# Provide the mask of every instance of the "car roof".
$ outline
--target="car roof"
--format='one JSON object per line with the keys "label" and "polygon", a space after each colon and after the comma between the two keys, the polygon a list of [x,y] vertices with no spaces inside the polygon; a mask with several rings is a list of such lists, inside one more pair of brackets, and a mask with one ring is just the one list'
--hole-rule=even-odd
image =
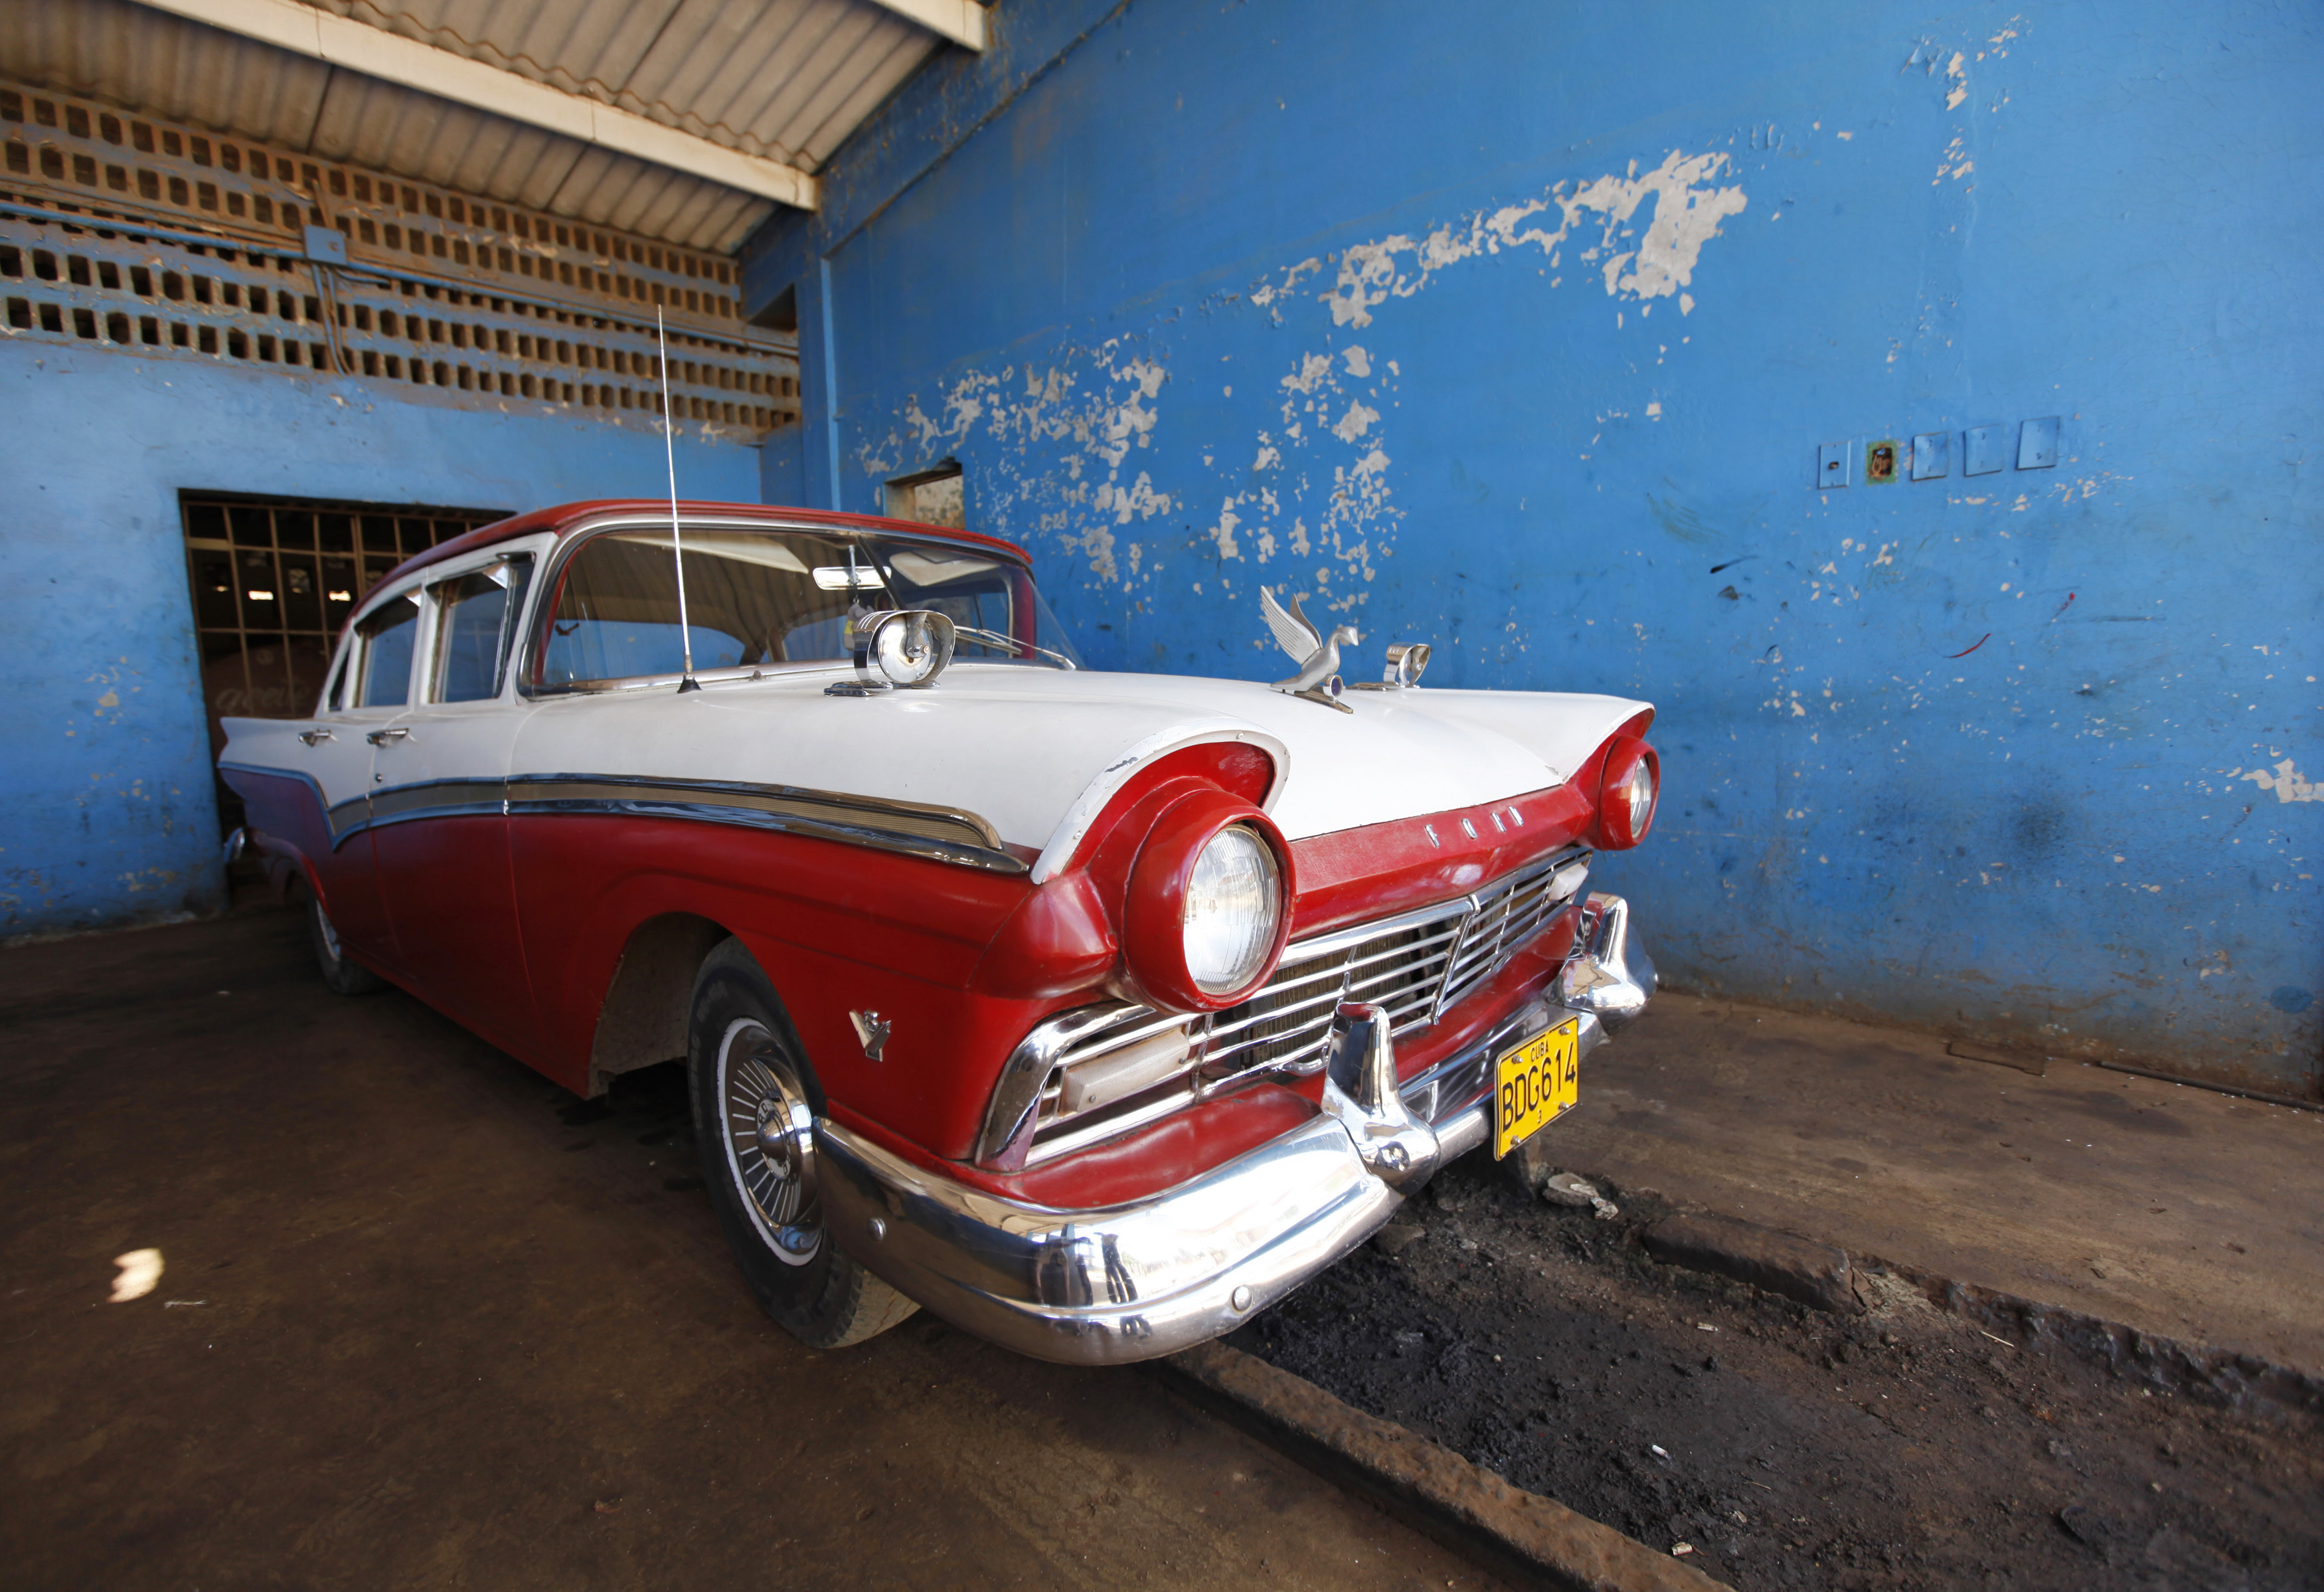
{"label": "car roof", "polygon": [[[655,515],[667,519],[670,506],[668,499],[587,500],[533,510],[477,528],[406,560],[374,584],[383,587],[411,572],[512,539],[548,532],[562,538],[608,518]],[[723,522],[756,521],[766,524],[873,531],[951,543],[984,551],[1003,553],[1029,567],[1029,554],[1015,543],[972,532],[865,514],[782,505],[682,500],[677,505],[680,520],[709,518]]]}

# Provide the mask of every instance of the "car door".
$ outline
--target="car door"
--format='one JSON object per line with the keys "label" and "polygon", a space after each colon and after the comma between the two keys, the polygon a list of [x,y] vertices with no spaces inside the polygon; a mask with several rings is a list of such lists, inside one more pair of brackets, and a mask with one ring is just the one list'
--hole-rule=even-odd
{"label": "car door", "polygon": [[317,716],[306,720],[228,721],[231,738],[222,766],[235,773],[284,776],[300,793],[286,801],[290,786],[244,792],[257,828],[298,846],[313,870],[314,883],[336,932],[358,960],[391,971],[401,966],[378,886],[369,799],[374,782],[374,736],[408,708],[419,616],[416,586],[377,601],[353,623]]}
{"label": "car door", "polygon": [[539,1048],[539,1027],[524,964],[509,855],[506,778],[518,727],[531,709],[513,690],[508,663],[530,583],[532,555],[517,553],[453,569],[429,585],[422,623],[423,647],[413,706],[376,733],[371,795],[372,828],[381,892],[401,958],[423,998],[495,1044],[530,1060]]}

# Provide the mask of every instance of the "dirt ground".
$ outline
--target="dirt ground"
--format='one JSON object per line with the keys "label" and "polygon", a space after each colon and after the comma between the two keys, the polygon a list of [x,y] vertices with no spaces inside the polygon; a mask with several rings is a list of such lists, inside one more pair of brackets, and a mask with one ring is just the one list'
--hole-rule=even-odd
{"label": "dirt ground", "polygon": [[[18,1589],[832,1587],[1473,1588],[1488,1583],[1466,1563],[1169,1395],[1139,1371],[1079,1372],[1011,1356],[923,1316],[854,1351],[808,1351],[762,1317],[731,1265],[685,1142],[683,1082],[669,1069],[627,1076],[605,1103],[585,1105],[400,994],[343,1000],[320,987],[296,918],[267,912],[211,923],[0,950],[0,1586]],[[151,1293],[115,1304],[115,1256],[150,1247],[163,1267]]]}
{"label": "dirt ground", "polygon": [[1847,1320],[1646,1258],[1633,1235],[1664,1208],[1615,1189],[1616,1220],[1543,1204],[1508,1171],[1473,1155],[1448,1169],[1407,1211],[1420,1236],[1388,1234],[1229,1339],[1370,1412],[1407,1424],[1510,1478],[1665,1550],[1687,1543],[1693,1563],[1739,1588],[2112,1587],[2250,1592],[2324,1587],[2324,1438],[2314,1420],[2232,1413],[2131,1385],[2066,1353],[2021,1348],[1931,1307],[1899,1280],[1870,1277],[1875,1310]]}

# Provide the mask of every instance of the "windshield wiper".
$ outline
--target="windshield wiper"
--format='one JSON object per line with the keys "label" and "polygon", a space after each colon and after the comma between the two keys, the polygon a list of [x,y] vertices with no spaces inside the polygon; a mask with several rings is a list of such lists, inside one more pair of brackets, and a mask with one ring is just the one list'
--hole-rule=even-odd
{"label": "windshield wiper", "polygon": [[1074,671],[1079,667],[1067,655],[997,632],[955,623],[954,629],[957,634],[1009,652],[1029,651],[1067,671]]}

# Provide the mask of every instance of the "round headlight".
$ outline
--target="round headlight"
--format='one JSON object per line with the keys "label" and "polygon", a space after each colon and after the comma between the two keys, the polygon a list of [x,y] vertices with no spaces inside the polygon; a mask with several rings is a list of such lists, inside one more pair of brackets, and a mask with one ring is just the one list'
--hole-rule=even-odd
{"label": "round headlight", "polygon": [[1257,976],[1273,949],[1282,902],[1273,850],[1250,828],[1238,825],[1220,830],[1199,853],[1186,884],[1182,919],[1185,966],[1196,986],[1208,995],[1221,995],[1244,988]]}

